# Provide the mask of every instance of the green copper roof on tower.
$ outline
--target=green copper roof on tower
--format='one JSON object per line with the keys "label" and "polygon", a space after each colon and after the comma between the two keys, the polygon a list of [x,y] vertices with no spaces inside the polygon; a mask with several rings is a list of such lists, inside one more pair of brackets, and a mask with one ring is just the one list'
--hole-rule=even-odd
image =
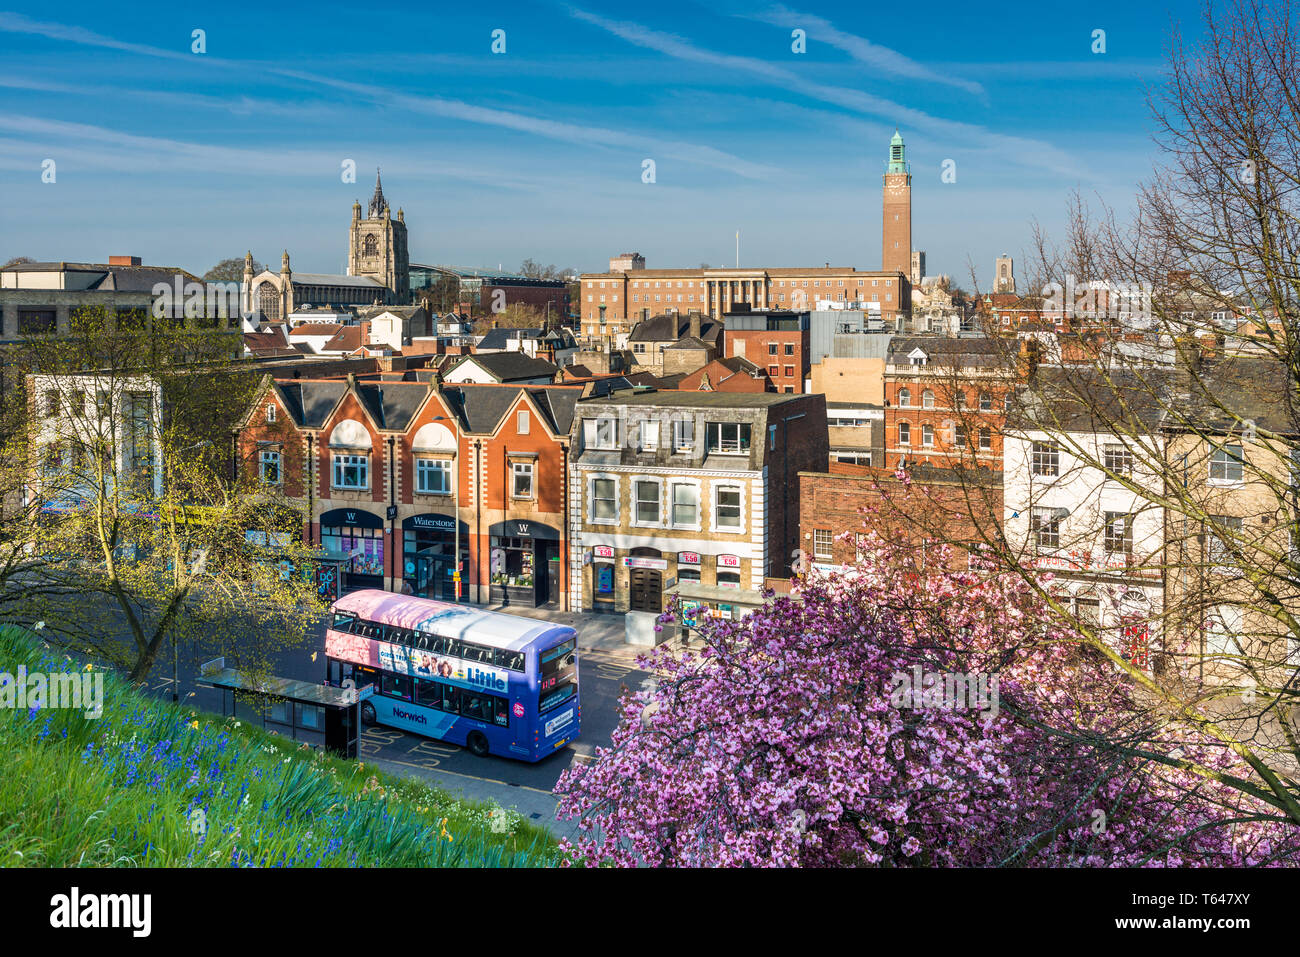
{"label": "green copper roof on tower", "polygon": [[897,129],[890,142],[890,158],[886,173],[908,173],[905,157],[905,148],[903,139]]}

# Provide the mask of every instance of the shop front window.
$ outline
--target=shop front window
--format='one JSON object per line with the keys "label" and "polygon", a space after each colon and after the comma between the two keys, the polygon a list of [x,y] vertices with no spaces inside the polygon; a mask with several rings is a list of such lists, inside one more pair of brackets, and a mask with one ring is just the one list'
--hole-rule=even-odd
{"label": "shop front window", "polygon": [[534,544],[532,539],[500,536],[492,536],[490,557],[491,567],[491,584],[495,585],[519,587],[531,587],[535,584],[534,569]]}
{"label": "shop front window", "polygon": [[338,561],[340,569],[348,576],[344,583],[345,587],[377,587],[375,581],[382,582],[384,567],[382,529],[374,529],[343,527],[326,527],[322,529],[321,543],[328,555]]}

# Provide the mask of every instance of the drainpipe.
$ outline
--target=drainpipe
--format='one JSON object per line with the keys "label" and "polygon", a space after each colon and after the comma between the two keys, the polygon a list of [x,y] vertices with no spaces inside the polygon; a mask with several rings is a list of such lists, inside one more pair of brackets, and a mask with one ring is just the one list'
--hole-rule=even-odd
{"label": "drainpipe", "polygon": [[475,572],[476,584],[479,589],[479,603],[486,603],[483,593],[482,568],[481,555],[482,550],[481,509],[482,495],[479,486],[481,478],[482,439],[476,439],[474,445],[475,452],[472,463],[475,471],[474,480],[472,487],[475,500],[475,545],[474,556],[476,567]]}
{"label": "drainpipe", "polygon": [[[388,465],[390,498],[389,507],[396,507],[395,446],[395,440],[394,436],[388,436]],[[390,572],[395,572],[394,556],[396,552],[395,519],[389,519],[389,560]],[[389,576],[395,580],[395,573]],[[400,591],[400,587],[395,590]]]}
{"label": "drainpipe", "polygon": [[313,448],[313,436],[309,433],[306,437],[307,443],[306,464],[306,480],[308,495],[307,540],[308,545],[315,544],[312,529],[314,522],[314,480],[315,466]]}
{"label": "drainpipe", "polygon": [[560,574],[561,610],[570,610],[568,589],[569,583],[569,535],[568,531],[569,509],[568,457],[570,448],[562,441],[560,445],[562,466],[561,479],[561,522],[560,567],[557,572]]}

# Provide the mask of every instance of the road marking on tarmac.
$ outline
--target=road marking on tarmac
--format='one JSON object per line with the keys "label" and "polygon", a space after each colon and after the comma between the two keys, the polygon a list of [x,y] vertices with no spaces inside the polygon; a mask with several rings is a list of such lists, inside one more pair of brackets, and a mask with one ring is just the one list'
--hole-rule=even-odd
{"label": "road marking on tarmac", "polygon": [[422,770],[435,770],[439,773],[457,776],[462,778],[526,790],[552,797],[556,797],[552,791],[482,776],[463,773],[440,767],[435,769],[426,768],[414,763],[387,758],[379,758],[378,760],[388,763],[406,766]]}

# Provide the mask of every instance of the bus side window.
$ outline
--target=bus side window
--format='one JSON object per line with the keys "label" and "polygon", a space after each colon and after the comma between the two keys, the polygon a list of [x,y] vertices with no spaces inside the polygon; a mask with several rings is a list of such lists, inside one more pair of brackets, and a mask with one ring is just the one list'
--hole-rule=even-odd
{"label": "bus side window", "polygon": [[442,699],[441,710],[454,714],[459,713],[461,693],[459,688],[455,686],[443,683],[439,683],[442,694]]}
{"label": "bus side window", "polygon": [[421,679],[415,679],[415,703],[427,707],[438,708],[441,703],[441,695],[438,682]]}
{"label": "bus side window", "polygon": [[416,632],[413,636],[412,643],[412,647],[418,650],[430,650],[432,636],[425,632]]}
{"label": "bus side window", "polygon": [[494,721],[496,725],[503,727],[509,726],[509,706],[506,699],[498,697],[492,697],[492,703],[494,710]]}
{"label": "bus side window", "polygon": [[412,696],[411,679],[407,676],[384,673],[381,677],[381,693],[387,696],[400,698],[409,702]]}
{"label": "bus side window", "polygon": [[513,671],[522,672],[525,670],[524,665],[525,656],[523,652],[498,649],[496,653],[495,663],[499,666]]}
{"label": "bus side window", "polygon": [[340,632],[349,633],[353,631],[353,627],[356,620],[352,614],[335,613],[331,629]]}

